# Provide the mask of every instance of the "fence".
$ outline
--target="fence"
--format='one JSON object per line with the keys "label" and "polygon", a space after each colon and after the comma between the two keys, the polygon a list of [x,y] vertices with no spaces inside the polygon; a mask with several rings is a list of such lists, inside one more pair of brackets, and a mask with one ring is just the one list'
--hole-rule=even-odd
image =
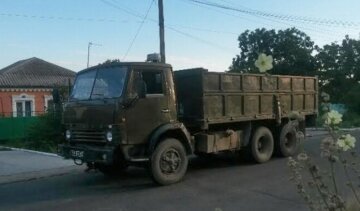
{"label": "fence", "polygon": [[38,121],[38,117],[19,117],[15,118],[9,117],[5,117],[7,118],[0,118],[0,140],[5,140],[22,139],[27,137],[27,131],[29,127],[30,126],[34,124]]}
{"label": "fence", "polygon": [[[9,140],[24,139],[28,137],[28,130],[30,126],[34,125],[38,121],[40,116],[46,114],[43,112],[36,112],[32,111],[30,115],[18,115],[18,117],[14,117],[13,113],[2,113],[0,119],[0,141],[3,140]],[[48,113],[51,114],[55,114],[52,112]],[[38,129],[41,130],[41,128]]]}

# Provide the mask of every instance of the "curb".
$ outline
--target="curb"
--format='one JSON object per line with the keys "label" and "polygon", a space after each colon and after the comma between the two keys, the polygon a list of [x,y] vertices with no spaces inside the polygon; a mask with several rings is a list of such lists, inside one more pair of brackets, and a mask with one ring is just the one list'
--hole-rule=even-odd
{"label": "curb", "polygon": [[15,151],[20,151],[32,153],[37,154],[48,156],[56,157],[60,157],[60,156],[54,153],[50,153],[38,151],[25,149],[20,148],[16,148],[3,146],[0,145],[0,149],[1,148],[9,149]]}

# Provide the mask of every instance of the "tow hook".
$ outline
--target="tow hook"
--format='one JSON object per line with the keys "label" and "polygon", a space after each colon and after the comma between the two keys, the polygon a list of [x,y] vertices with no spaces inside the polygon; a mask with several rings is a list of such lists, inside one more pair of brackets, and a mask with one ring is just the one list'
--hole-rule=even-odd
{"label": "tow hook", "polygon": [[74,159],[74,163],[77,165],[82,165],[84,163],[83,160],[79,159]]}

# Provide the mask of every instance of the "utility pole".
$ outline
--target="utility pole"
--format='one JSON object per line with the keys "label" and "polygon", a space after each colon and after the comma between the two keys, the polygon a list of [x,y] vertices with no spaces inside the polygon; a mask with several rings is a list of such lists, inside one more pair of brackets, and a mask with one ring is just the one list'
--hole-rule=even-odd
{"label": "utility pole", "polygon": [[163,0],[158,0],[159,14],[159,24],[160,42],[160,51],[161,61],[162,63],[166,63],[165,50],[165,46],[164,23],[163,3]]}
{"label": "utility pole", "polygon": [[88,48],[87,63],[87,69],[89,66],[90,52],[90,48],[92,45],[97,46],[101,46],[101,44],[98,44],[90,42],[88,44]]}
{"label": "utility pole", "polygon": [[88,44],[88,48],[87,61],[87,69],[89,67],[89,63],[90,53],[90,48],[92,44],[92,42],[89,42]]}

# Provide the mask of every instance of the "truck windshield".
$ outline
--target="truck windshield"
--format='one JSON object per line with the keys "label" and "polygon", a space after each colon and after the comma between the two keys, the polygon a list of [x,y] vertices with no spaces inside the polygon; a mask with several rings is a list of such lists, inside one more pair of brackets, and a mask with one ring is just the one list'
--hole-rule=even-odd
{"label": "truck windshield", "polygon": [[103,99],[104,98],[113,98],[120,97],[123,91],[127,71],[127,67],[104,67],[97,69],[91,70],[77,75],[76,79],[70,99],[73,100]]}

